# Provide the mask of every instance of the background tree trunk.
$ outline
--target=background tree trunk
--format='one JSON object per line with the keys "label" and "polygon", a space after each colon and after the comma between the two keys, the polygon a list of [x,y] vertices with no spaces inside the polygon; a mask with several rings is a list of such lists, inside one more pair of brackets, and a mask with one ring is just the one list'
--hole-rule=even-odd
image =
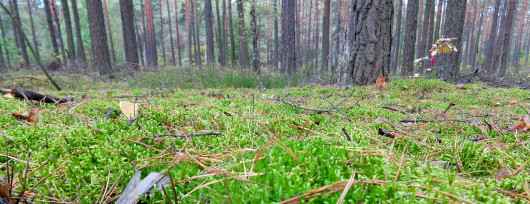
{"label": "background tree trunk", "polygon": [[397,66],[399,63],[399,59],[401,40],[401,36],[402,14],[403,0],[399,0],[399,2],[397,8],[397,19],[395,28],[393,44],[394,48],[393,57],[391,64],[391,72],[394,74],[398,73],[397,72]]}
{"label": "background tree trunk", "polygon": [[417,0],[412,0],[408,2],[407,9],[406,26],[403,56],[402,75],[407,76],[411,75],[414,71],[415,49],[416,36],[417,24],[417,19],[419,7]]}
{"label": "background tree trunk", "polygon": [[51,9],[50,1],[48,0],[44,0],[44,9],[45,7],[46,18],[47,22],[53,49],[56,61],[57,60],[59,60],[58,55],[59,57],[59,47],[57,41],[56,33],[55,31],[55,27],[53,23]]}
{"label": "background tree trunk", "polygon": [[175,9],[175,20],[177,36],[176,37],[177,41],[178,57],[179,66],[182,66],[181,53],[181,46],[180,37],[179,20],[178,9],[177,0],[174,1]]}
{"label": "background tree trunk", "polygon": [[67,40],[68,54],[67,58],[72,62],[74,62],[76,57],[75,50],[75,46],[74,42],[72,26],[69,9],[68,4],[68,0],[61,0],[62,7],[63,19],[65,23],[66,28]]}
{"label": "background tree trunk", "polygon": [[64,43],[62,35],[61,27],[60,26],[60,21],[57,12],[55,0],[51,0],[50,5],[52,15],[55,22],[55,29],[61,52],[63,63],[66,65],[68,64],[66,59],[67,55],[65,49]]}
{"label": "background tree trunk", "polygon": [[[393,0],[354,0],[351,5],[352,8],[349,25],[350,58],[347,73],[347,77],[357,85],[364,85],[374,83],[378,75],[385,76],[389,74],[392,40]],[[374,25],[373,19],[379,19],[378,23]]]}
{"label": "background tree trunk", "polygon": [[193,0],[194,4],[193,6],[194,10],[195,29],[195,43],[196,59],[199,69],[202,68],[202,55],[200,51],[200,44],[201,46],[200,39],[200,29],[199,31],[200,25],[198,15],[198,11],[197,0]]}
{"label": "background tree trunk", "polygon": [[[169,29],[170,42],[171,54],[171,61],[173,66],[177,65],[176,64],[175,51],[174,47],[173,32],[171,18],[171,12],[170,7],[169,0],[166,0],[167,10],[168,19]],[[177,8],[176,6],[175,8]]]}
{"label": "background tree trunk", "polygon": [[[37,42],[37,36],[36,38],[34,23],[33,18],[32,5],[29,0],[26,0],[28,11],[29,16],[30,20],[31,29],[33,42],[33,45],[35,49],[35,53],[38,58],[40,58],[39,47],[38,43]],[[2,64],[4,63],[3,60],[3,56],[2,59]],[[67,6],[64,7],[68,8]]]}
{"label": "background tree trunk", "polygon": [[231,38],[231,51],[232,55],[231,59],[232,65],[233,67],[236,63],[236,59],[235,44],[235,37],[233,27],[232,7],[232,5],[231,0],[228,0],[228,1],[229,25],[230,29],[229,30]]}
{"label": "background tree trunk", "polygon": [[241,0],[237,0],[238,23],[238,33],[239,53],[239,66],[244,67],[246,67],[250,65],[249,60],[249,56],[246,39],[246,32],[244,16],[244,12],[243,1]]}
{"label": "background tree trunk", "polygon": [[504,77],[508,68],[508,61],[511,45],[513,26],[514,21],[517,10],[516,6],[517,4],[517,0],[508,0],[508,9],[505,24],[503,24],[504,28],[504,39],[502,53],[501,61],[499,70],[497,74],[498,78],[500,78]]}
{"label": "background tree trunk", "polygon": [[436,25],[434,33],[434,41],[436,41],[440,38],[439,37],[441,26],[442,17],[445,0],[438,0],[438,7],[437,12]]}
{"label": "background tree trunk", "polygon": [[116,63],[116,56],[114,47],[114,43],[112,33],[109,16],[108,13],[107,5],[106,0],[103,0],[103,5],[105,14],[105,18],[107,23],[106,23],[108,31],[109,41],[111,54],[111,58],[112,62]]}
{"label": "background tree trunk", "polygon": [[329,69],[328,62],[329,51],[330,41],[329,35],[330,31],[330,4],[331,4],[330,0],[324,0],[324,5],[323,9],[324,9],[323,13],[322,34],[322,65],[321,72],[328,72],[328,74],[331,74],[331,69]]}
{"label": "background tree trunk", "polygon": [[447,8],[445,14],[446,18],[444,24],[444,30],[443,35],[447,37],[453,38],[457,38],[457,40],[453,42],[459,52],[455,52],[442,54],[437,55],[437,59],[435,60],[437,64],[437,77],[445,79],[451,81],[456,81],[458,76],[459,72],[461,57],[460,50],[461,52],[464,42],[462,41],[463,33],[464,23],[467,0],[448,0]]}
{"label": "background tree trunk", "polygon": [[111,63],[108,49],[106,33],[102,2],[99,0],[86,0],[86,4],[89,24],[91,41],[92,61],[92,66],[99,71],[100,75],[107,75],[112,73]]}
{"label": "background tree trunk", "polygon": [[278,20],[280,13],[279,15],[278,8],[278,0],[274,0],[274,16],[275,14],[274,21],[274,61],[273,59],[275,70],[278,70],[279,56],[279,29]]}
{"label": "background tree trunk", "polygon": [[194,63],[193,58],[193,53],[192,48],[193,44],[193,32],[194,30],[193,23],[194,25],[192,7],[190,1],[192,0],[186,0],[185,10],[186,14],[185,13],[186,19],[187,30],[188,38],[188,52],[189,64],[191,65]]}
{"label": "background tree trunk", "polygon": [[296,74],[296,63],[295,32],[295,7],[296,1],[287,1],[283,0],[282,3],[282,15],[281,20],[282,18],[282,72],[287,74],[292,75]]}
{"label": "background tree trunk", "polygon": [[489,37],[489,39],[485,45],[485,60],[483,64],[483,69],[484,69],[489,73],[491,73],[492,67],[493,50],[496,38],[497,38],[498,15],[500,10],[501,0],[496,0],[496,3],[494,8],[491,26]]}
{"label": "background tree trunk", "polygon": [[205,12],[204,10],[205,16],[205,23],[206,35],[207,53],[206,58],[208,66],[212,67],[213,66],[215,61],[214,46],[213,22],[213,14],[211,0],[205,0],[205,8],[204,6]]}
{"label": "background tree trunk", "polygon": [[[423,57],[428,55],[428,46],[427,41],[428,43],[429,25],[431,24],[430,17],[431,8],[434,7],[434,0],[425,0],[426,2],[424,12],[423,21],[422,32],[421,40],[419,44],[418,55],[417,57]],[[423,72],[423,68],[429,63],[421,63],[426,65],[420,68],[419,72]]]}
{"label": "background tree trunk", "polygon": [[223,26],[224,28],[224,24],[221,23],[221,18],[219,6],[219,0],[216,0],[216,6],[217,32],[218,32],[217,43],[219,52],[219,56],[218,60],[221,66],[224,67],[226,66],[226,58],[225,56],[226,52],[224,52],[224,45],[223,38],[224,40],[222,29]]}
{"label": "background tree trunk", "polygon": [[[25,42],[22,36],[22,32],[24,31],[17,29],[19,28],[14,28],[19,32],[16,32],[17,45],[20,50],[21,53],[24,61],[24,66],[29,66],[29,57],[27,51]],[[12,15],[14,15],[16,20],[19,24],[19,25],[23,25],[21,21],[20,15],[19,12],[17,0],[12,0],[12,7],[13,11]]]}
{"label": "background tree trunk", "polygon": [[138,60],[137,44],[135,32],[135,28],[134,19],[135,19],[134,12],[134,6],[132,1],[128,0],[120,0],[120,10],[122,23],[123,41],[124,46],[125,58],[126,62],[129,63],[129,67],[134,68],[132,69],[138,70],[139,58]]}
{"label": "background tree trunk", "polygon": [[257,72],[259,75],[260,71],[259,64],[260,66],[260,64],[258,40],[259,35],[257,21],[256,4],[256,0],[253,0],[250,13],[251,17],[251,22],[252,42],[252,63],[253,71]]}
{"label": "background tree trunk", "polygon": [[160,40],[159,42],[161,49],[163,61],[163,66],[165,67],[167,64],[166,53],[165,49],[164,36],[164,26],[163,15],[162,11],[163,11],[162,1],[159,1],[159,13],[160,29],[160,33],[159,31],[160,36]]}
{"label": "background tree trunk", "polygon": [[145,12],[146,30],[144,31],[146,34],[146,62],[147,66],[151,68],[155,68],[158,67],[156,41],[154,23],[153,9],[151,0],[145,0]]}
{"label": "background tree trunk", "polygon": [[[0,27],[2,34],[2,43],[0,43],[0,45],[3,44],[6,53],[7,69],[11,69],[10,53],[8,47],[7,48],[6,37],[6,31],[5,31],[1,17],[1,14],[0,16]],[[4,64],[1,65],[4,66]],[[44,0],[46,1],[48,0]]]}
{"label": "background tree trunk", "polygon": [[87,62],[86,61],[86,55],[84,49],[82,37],[80,22],[77,6],[77,0],[72,0],[72,8],[74,20],[75,27],[76,33],[76,48],[77,60],[83,63]]}

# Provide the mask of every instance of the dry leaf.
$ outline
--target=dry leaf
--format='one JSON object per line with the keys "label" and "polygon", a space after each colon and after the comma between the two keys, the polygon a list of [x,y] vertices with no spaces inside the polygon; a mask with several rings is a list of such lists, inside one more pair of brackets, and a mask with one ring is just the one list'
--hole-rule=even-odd
{"label": "dry leaf", "polygon": [[120,103],[119,101],[119,106],[123,114],[128,118],[132,117],[133,116],[137,115],[139,107],[139,104],[137,103],[125,102],[121,101]]}
{"label": "dry leaf", "polygon": [[511,176],[511,173],[508,171],[501,171],[503,172],[499,172],[496,176],[496,179],[499,181],[503,181],[501,180],[507,178]]}
{"label": "dry leaf", "polygon": [[[10,196],[11,188],[9,183],[5,184],[7,185],[2,185],[0,182],[0,201],[4,201],[6,203],[13,203],[11,199],[11,194]],[[1,200],[2,199],[4,200]]]}
{"label": "dry leaf", "polygon": [[386,77],[381,77],[377,79],[376,82],[376,88],[379,90],[383,89],[381,88],[383,87],[387,87]]}
{"label": "dry leaf", "polygon": [[382,136],[393,138],[398,138],[403,136],[397,133],[395,133],[385,129],[381,129],[381,127],[378,131],[378,134]]}
{"label": "dry leaf", "polygon": [[508,130],[512,131],[516,130],[522,132],[522,131],[526,131],[530,129],[530,117],[529,115],[525,115],[519,119],[519,123],[508,128]]}
{"label": "dry leaf", "polygon": [[15,99],[15,97],[10,93],[8,93],[4,95],[3,94],[2,98],[7,99]]}
{"label": "dry leaf", "polygon": [[458,84],[455,85],[455,86],[460,89],[464,88],[466,86],[464,84],[460,83]]}
{"label": "dry leaf", "polygon": [[38,115],[40,111],[41,110],[37,108],[35,109],[31,109],[31,110],[20,113],[12,113],[12,116],[16,117],[17,119],[24,120],[28,121],[33,123],[38,122]]}

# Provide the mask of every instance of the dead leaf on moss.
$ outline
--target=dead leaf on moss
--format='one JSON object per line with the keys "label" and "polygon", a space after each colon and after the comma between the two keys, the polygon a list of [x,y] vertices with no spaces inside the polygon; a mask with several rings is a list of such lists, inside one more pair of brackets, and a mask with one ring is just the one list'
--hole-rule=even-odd
{"label": "dead leaf on moss", "polygon": [[2,98],[7,99],[15,99],[15,97],[10,93],[8,93],[4,95],[3,94]]}
{"label": "dead leaf on moss", "polygon": [[508,130],[513,131],[515,131],[516,130],[521,132],[526,131],[530,129],[530,116],[526,115],[524,115],[524,116],[520,118],[518,123],[512,126],[508,127]]}
{"label": "dead leaf on moss", "polygon": [[499,172],[496,176],[495,178],[499,181],[503,181],[502,180],[511,176],[511,172],[507,171],[501,171],[503,172]]}
{"label": "dead leaf on moss", "polygon": [[381,129],[381,127],[378,131],[378,134],[382,136],[393,138],[394,138],[398,137],[396,138],[402,137],[402,135],[397,133],[395,133],[385,129]]}
{"label": "dead leaf on moss", "polygon": [[465,87],[465,85],[461,83],[455,85],[457,89],[458,88],[461,89]]}
{"label": "dead leaf on moss", "polygon": [[119,106],[123,114],[128,118],[132,117],[133,116],[137,115],[139,109],[139,105],[138,103],[134,103],[121,101],[119,102]]}
{"label": "dead leaf on moss", "polygon": [[379,91],[380,90],[384,87],[387,87],[386,77],[381,77],[377,79],[376,82],[376,87]]}
{"label": "dead leaf on moss", "polygon": [[25,111],[21,113],[12,113],[12,116],[16,117],[17,119],[24,120],[28,121],[33,123],[38,122],[38,115],[40,111],[40,109],[36,108],[37,109],[32,109],[28,111]]}

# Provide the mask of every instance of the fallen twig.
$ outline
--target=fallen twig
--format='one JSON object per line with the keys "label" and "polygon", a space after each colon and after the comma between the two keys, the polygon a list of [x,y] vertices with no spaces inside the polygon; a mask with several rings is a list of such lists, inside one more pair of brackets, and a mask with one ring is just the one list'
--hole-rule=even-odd
{"label": "fallen twig", "polygon": [[405,123],[416,123],[423,122],[421,123],[436,122],[448,121],[462,122],[467,123],[471,123],[472,121],[473,120],[465,119],[403,119],[398,122]]}
{"label": "fallen twig", "polygon": [[190,134],[186,135],[170,134],[156,134],[141,138],[140,141],[140,142],[147,139],[151,139],[155,138],[166,137],[185,138],[195,137],[199,136],[216,135],[216,136],[221,134],[220,133],[214,132],[207,132],[209,133],[204,133]]}
{"label": "fallen twig", "polygon": [[392,107],[388,105],[382,105],[382,108],[389,109],[389,110],[398,111],[404,114],[411,114],[403,110],[393,107]]}

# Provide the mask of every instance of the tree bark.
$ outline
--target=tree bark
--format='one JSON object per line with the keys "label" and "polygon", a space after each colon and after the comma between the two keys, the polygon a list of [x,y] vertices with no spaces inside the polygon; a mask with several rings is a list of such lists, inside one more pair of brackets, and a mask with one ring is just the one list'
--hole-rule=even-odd
{"label": "tree bark", "polygon": [[[0,14],[0,26],[2,34],[2,41],[0,43],[0,73],[1,73],[8,70],[6,66],[6,65],[4,58],[3,53],[4,48],[8,48],[2,46],[3,42],[5,42],[5,32],[3,26],[2,20]],[[7,49],[5,50],[6,54],[6,58],[9,58],[8,50]]]}
{"label": "tree bark", "polygon": [[92,66],[99,71],[100,75],[107,75],[112,73],[111,63],[108,48],[104,17],[102,4],[101,0],[86,0],[86,4],[89,24],[91,41],[92,61]]}
{"label": "tree bark", "polygon": [[76,56],[74,40],[73,33],[72,25],[70,15],[68,4],[68,0],[61,0],[63,17],[65,24],[66,28],[67,40],[68,54],[67,58],[73,63],[75,62]]}
{"label": "tree bark", "polygon": [[50,4],[51,8],[52,15],[55,22],[55,29],[61,52],[63,62],[67,65],[68,64],[66,59],[67,55],[66,52],[62,35],[62,31],[60,25],[60,21],[57,12],[55,0],[51,0]]}
{"label": "tree bark", "polygon": [[205,8],[204,6],[205,12],[204,10],[205,16],[205,24],[206,36],[207,52],[206,59],[208,66],[212,67],[215,63],[214,44],[213,22],[213,14],[211,0],[205,0]]}
{"label": "tree bark", "polygon": [[105,14],[105,18],[107,23],[106,24],[107,26],[109,39],[110,45],[111,51],[110,49],[111,55],[111,59],[113,63],[116,63],[116,57],[115,53],[114,44],[112,33],[109,16],[108,13],[107,5],[106,0],[103,0],[103,5]]}
{"label": "tree bark", "polygon": [[447,8],[445,14],[446,18],[444,24],[444,36],[452,38],[456,38],[458,39],[452,43],[454,44],[459,52],[455,52],[442,54],[438,55],[436,60],[437,62],[437,77],[451,81],[456,81],[459,73],[460,63],[462,54],[458,53],[462,50],[463,44],[462,40],[466,7],[467,0],[448,0]]}
{"label": "tree bark", "polygon": [[219,56],[218,60],[221,66],[224,67],[226,66],[226,59],[223,44],[224,46],[222,28],[223,26],[224,28],[224,24],[221,24],[221,18],[219,6],[219,0],[216,0],[216,9],[217,29],[217,43],[219,52]]}
{"label": "tree bark", "polygon": [[489,37],[489,39],[485,45],[485,60],[483,64],[483,69],[484,69],[489,73],[490,73],[492,69],[493,51],[494,46],[497,36],[498,16],[500,8],[501,2],[501,0],[496,0],[496,3],[494,8],[491,26]]}
{"label": "tree bark", "polygon": [[348,38],[350,50],[350,60],[347,72],[347,77],[351,80],[344,81],[351,81],[357,85],[364,85],[374,83],[378,77],[378,75],[385,76],[389,74],[392,40],[393,0],[355,0],[351,2],[351,12],[349,25]]}
{"label": "tree bark", "polygon": [[479,22],[478,28],[476,31],[476,35],[475,40],[472,46],[473,46],[470,58],[471,58],[471,62],[470,63],[474,69],[477,64],[477,58],[476,56],[478,52],[479,48],[480,41],[482,32],[482,26],[484,21],[484,17],[487,11],[488,6],[488,1],[484,1],[483,4]]}
{"label": "tree bark", "polygon": [[[335,46],[336,52],[338,52],[340,48],[340,34],[342,31],[342,0],[339,0],[338,3],[337,12],[338,10],[337,19],[337,24],[335,34],[336,39],[335,40]],[[334,57],[334,59],[333,66],[337,68],[334,69],[337,69],[338,61],[338,57]]]}
{"label": "tree bark", "polygon": [[[7,39],[6,36],[6,32],[4,28],[2,19],[0,14],[0,29],[2,33],[2,43],[0,43],[0,45],[4,44],[4,48],[6,53],[7,69],[10,69],[11,67],[10,54],[9,50],[7,46],[7,43],[5,43]],[[2,68],[5,67],[5,64],[2,64],[1,66]],[[5,71],[5,68],[4,69]]]}
{"label": "tree bark", "polygon": [[508,5],[504,4],[506,5],[502,6],[500,11],[501,13],[500,15],[501,19],[499,24],[498,27],[500,31],[499,32],[496,40],[494,44],[493,53],[493,57],[491,67],[491,69],[489,73],[492,77],[495,76],[496,73],[500,65],[500,64],[504,42],[506,29],[503,29],[506,23],[508,12],[507,14],[508,9]]}
{"label": "tree bark", "polygon": [[181,46],[180,37],[179,20],[178,9],[177,0],[174,1],[175,9],[175,21],[177,36],[176,35],[177,42],[178,58],[179,66],[182,66],[181,53]]}
{"label": "tree bark", "polygon": [[120,0],[120,9],[122,24],[123,42],[126,62],[130,64],[128,66],[138,71],[138,66],[139,62],[137,49],[138,50],[136,38],[135,29],[134,18],[135,20],[134,11],[134,6],[132,1],[128,0]]}
{"label": "tree bark", "polygon": [[77,60],[83,63],[86,63],[86,55],[84,49],[82,37],[80,22],[77,5],[77,0],[72,0],[72,8],[74,20],[75,27],[76,33],[76,48]]}
{"label": "tree bark", "polygon": [[445,0],[439,0],[438,3],[437,16],[436,20],[436,24],[434,34],[434,41],[436,41],[440,38],[439,37],[441,26],[442,17],[444,5]]}
{"label": "tree bark", "polygon": [[165,49],[164,36],[164,26],[163,15],[162,11],[163,11],[162,1],[159,1],[159,11],[160,29],[160,41],[159,43],[161,47],[162,52],[163,64],[164,68],[167,64],[166,53]]}
{"label": "tree bark", "polygon": [[413,0],[408,2],[407,8],[406,25],[405,38],[403,56],[402,75],[407,76],[411,75],[414,71],[415,44],[416,40],[417,21],[418,11],[419,9],[418,0]]}
{"label": "tree bark", "polygon": [[[33,18],[33,14],[30,2],[29,0],[26,0],[28,11],[29,16],[30,20],[31,29],[32,33],[33,45],[35,48],[35,55],[39,58],[40,58],[39,47],[36,36],[35,31]],[[2,58],[2,64],[4,63]],[[66,8],[68,8],[67,5]],[[65,15],[66,17],[66,14]]]}
{"label": "tree bark", "polygon": [[231,38],[231,59],[232,65],[233,67],[236,63],[236,59],[235,42],[235,37],[233,27],[232,7],[232,5],[231,0],[228,0],[228,1],[229,25],[230,29],[229,30]]}
{"label": "tree bark", "polygon": [[398,73],[397,72],[397,66],[399,63],[399,59],[401,40],[401,34],[402,18],[402,14],[403,0],[399,0],[399,4],[397,7],[397,20],[395,26],[394,38],[393,43],[394,49],[391,65],[391,72],[394,74]]}
{"label": "tree bark", "polygon": [[194,4],[193,6],[194,10],[195,30],[195,44],[196,50],[195,48],[196,54],[196,59],[199,69],[202,68],[202,55],[200,51],[200,45],[201,47],[200,38],[200,25],[198,15],[198,11],[197,0],[193,0]]}
{"label": "tree bark", "polygon": [[[313,74],[318,75],[319,75],[318,65],[319,51],[320,38],[319,15],[319,0],[315,0],[315,6],[314,4],[315,10],[315,17],[314,15],[315,23],[315,28],[316,30],[314,38],[315,50],[314,59],[314,63],[313,68],[314,66]],[[283,18],[282,21],[283,23]]]}
{"label": "tree bark", "polygon": [[[29,58],[26,47],[25,41],[22,36],[23,35],[22,32],[24,31],[17,29],[19,28],[14,28],[19,32],[16,32],[16,36],[18,48],[19,48],[23,58],[24,62],[23,66],[29,66]],[[21,25],[23,25],[22,24],[19,12],[17,0],[11,0],[12,2],[13,7],[13,11],[12,15],[14,15],[17,22]]]}
{"label": "tree bark", "polygon": [[328,64],[329,50],[329,46],[330,40],[329,36],[330,30],[330,4],[331,4],[330,0],[324,0],[323,14],[322,33],[322,65],[321,69],[322,73],[327,71],[329,75],[331,72],[331,68],[330,70]]}
{"label": "tree bark", "polygon": [[[430,13],[432,9],[434,6],[434,0],[425,0],[426,2],[424,11],[422,31],[421,41],[420,42],[418,52],[418,56],[416,57],[420,57],[427,56],[428,54],[428,43],[427,45],[428,39],[427,40],[430,28],[429,30],[429,25],[431,25]],[[422,63],[425,65],[420,68],[420,72],[423,72],[423,68],[425,68],[426,67],[428,63]]]}
{"label": "tree bark", "polygon": [[227,13],[226,4],[226,0],[222,0],[222,7],[223,11],[222,18],[222,39],[223,44],[222,48],[223,48],[224,63],[224,67],[226,67],[228,64],[229,59],[228,55],[229,55],[228,47],[228,43],[227,24],[227,16],[226,11]]}
{"label": "tree bark", "polygon": [[522,55],[521,56],[521,51],[524,51],[524,44],[521,47],[521,43],[524,43],[523,41],[523,32],[525,29],[526,9],[527,11],[528,0],[524,0],[521,10],[520,19],[518,29],[518,35],[517,40],[515,44],[514,54],[513,57],[513,61],[516,68],[520,68],[519,60]]}
{"label": "tree bark", "polygon": [[177,65],[176,64],[175,51],[174,47],[173,32],[171,18],[171,12],[170,7],[169,0],[166,0],[167,10],[168,17],[169,31],[170,40],[171,56],[171,61],[173,66]]}
{"label": "tree bark", "polygon": [[278,8],[278,0],[274,0],[274,15],[275,13],[274,22],[274,52],[273,57],[274,55],[274,61],[273,59],[275,70],[278,70],[279,56],[279,31],[278,18],[280,14],[279,15]]}
{"label": "tree bark", "polygon": [[238,62],[240,67],[246,67],[250,65],[249,60],[249,56],[246,39],[246,32],[244,16],[244,12],[243,1],[241,0],[236,0],[237,4],[238,22],[238,32],[239,52],[239,58]]}
{"label": "tree bark", "polygon": [[58,58],[59,54],[59,47],[57,41],[56,33],[55,31],[55,27],[53,23],[51,9],[50,1],[48,0],[44,0],[44,5],[48,27],[49,32],[52,43],[52,45],[56,61],[57,60],[61,60]]}
{"label": "tree bark", "polygon": [[151,68],[155,68],[158,67],[157,54],[156,44],[156,40],[154,24],[154,18],[153,13],[152,0],[145,0],[145,12],[146,30],[144,31],[146,34],[146,62],[147,66]]}
{"label": "tree bark", "polygon": [[292,75],[296,74],[296,63],[295,32],[295,1],[287,1],[283,0],[282,3],[282,15],[281,20],[282,18],[282,72],[287,74]]}
{"label": "tree bark", "polygon": [[252,42],[252,63],[253,71],[258,72],[256,73],[260,74],[259,64],[260,66],[260,64],[258,40],[259,35],[257,21],[256,4],[256,0],[253,0],[250,13],[251,17],[251,22]]}
{"label": "tree bark", "polygon": [[511,47],[511,41],[514,21],[517,10],[516,6],[517,4],[517,0],[508,0],[508,4],[509,8],[508,9],[506,19],[506,23],[502,26],[504,26],[504,39],[502,53],[501,62],[499,70],[497,74],[498,78],[503,78],[505,75],[508,68],[508,60]]}
{"label": "tree bark", "polygon": [[194,30],[193,23],[194,25],[192,7],[190,1],[192,0],[186,0],[185,10],[186,14],[186,20],[188,39],[188,56],[189,64],[191,65],[194,63],[193,58],[193,53],[192,49],[193,43],[193,32]]}

